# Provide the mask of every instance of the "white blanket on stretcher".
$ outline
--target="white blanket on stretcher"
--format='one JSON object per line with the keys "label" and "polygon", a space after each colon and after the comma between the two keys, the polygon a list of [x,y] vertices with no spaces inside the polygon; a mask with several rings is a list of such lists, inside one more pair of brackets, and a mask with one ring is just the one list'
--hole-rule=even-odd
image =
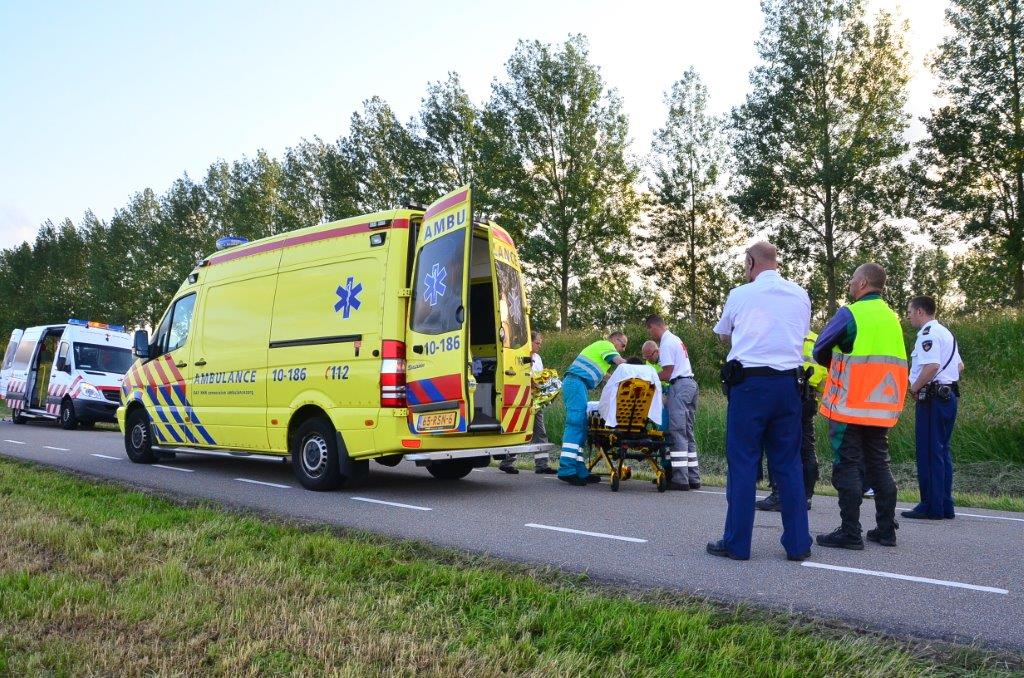
{"label": "white blanket on stretcher", "polygon": [[[596,408],[608,427],[613,427],[617,425],[616,412],[616,396],[619,383],[630,378],[640,378],[654,385],[655,389],[648,416],[655,424],[661,425],[663,408],[661,388],[657,373],[653,368],[647,365],[633,365],[624,363],[617,366],[610,376],[602,391],[601,397]],[[588,413],[593,408],[588,407]]]}

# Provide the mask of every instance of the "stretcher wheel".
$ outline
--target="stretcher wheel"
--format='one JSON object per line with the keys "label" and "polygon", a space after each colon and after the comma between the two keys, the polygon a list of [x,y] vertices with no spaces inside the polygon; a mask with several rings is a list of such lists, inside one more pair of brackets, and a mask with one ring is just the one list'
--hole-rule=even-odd
{"label": "stretcher wheel", "polygon": [[618,492],[620,483],[619,475],[613,470],[613,471],[610,477],[610,487],[613,492]]}
{"label": "stretcher wheel", "polygon": [[668,481],[667,476],[664,472],[658,473],[657,482],[657,489],[660,494],[666,491],[668,486]]}

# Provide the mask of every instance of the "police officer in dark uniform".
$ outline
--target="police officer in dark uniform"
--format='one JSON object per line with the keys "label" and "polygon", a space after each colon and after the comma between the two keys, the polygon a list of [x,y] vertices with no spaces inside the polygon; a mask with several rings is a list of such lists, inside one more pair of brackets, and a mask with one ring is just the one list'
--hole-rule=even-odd
{"label": "police officer in dark uniform", "polygon": [[935,319],[936,303],[931,296],[917,296],[908,303],[908,318],[912,326],[919,329],[911,359],[909,378],[911,395],[915,398],[915,425],[918,480],[921,500],[912,510],[901,512],[902,517],[914,519],[953,519],[955,515],[952,493],[952,480],[953,466],[950,441],[957,414],[959,395],[959,379],[964,369],[956,340],[950,331]]}

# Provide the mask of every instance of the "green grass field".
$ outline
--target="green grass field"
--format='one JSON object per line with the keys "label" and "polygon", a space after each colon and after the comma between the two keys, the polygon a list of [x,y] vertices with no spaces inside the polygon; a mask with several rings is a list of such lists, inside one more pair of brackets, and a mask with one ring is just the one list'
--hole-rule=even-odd
{"label": "green grass field", "polygon": [[[962,383],[963,396],[952,443],[956,472],[954,478],[956,492],[966,499],[970,495],[980,498],[970,502],[978,506],[986,497],[998,499],[992,507],[1024,509],[1024,503],[1013,503],[1024,496],[1024,317],[1004,314],[995,317],[949,322],[950,329],[956,334],[966,369]],[[687,345],[701,391],[695,431],[701,463],[713,473],[724,468],[724,444],[726,401],[718,382],[718,367],[727,353],[709,329],[683,325],[673,329]],[[889,436],[894,472],[910,500],[916,487],[914,428],[914,410],[911,403]],[[585,332],[547,333],[541,353],[546,365],[563,373],[583,346],[601,336],[597,331]],[[559,397],[545,409],[545,420],[550,439],[560,441],[565,414]],[[819,458],[825,484],[830,476],[831,454],[827,444],[826,423],[820,416],[816,425]],[[627,353],[638,354],[647,333],[640,327],[626,327],[630,342]],[[906,328],[907,347],[912,347],[915,331]]]}
{"label": "green grass field", "polygon": [[1018,656],[993,654],[970,648],[903,642],[779,614],[723,607],[655,592],[633,593],[598,587],[582,576],[569,576],[377,537],[283,524],[197,505],[189,505],[0,459],[0,638],[0,675],[195,674],[246,675],[326,674],[388,676],[419,674],[460,676],[539,675],[653,675],[835,676],[1009,675],[1024,668]]}

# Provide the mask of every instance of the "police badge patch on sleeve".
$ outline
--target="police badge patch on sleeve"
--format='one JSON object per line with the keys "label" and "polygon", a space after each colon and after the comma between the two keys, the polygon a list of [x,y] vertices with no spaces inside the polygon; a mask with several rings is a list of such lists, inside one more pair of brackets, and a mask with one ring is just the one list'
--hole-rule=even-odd
{"label": "police badge patch on sleeve", "polygon": [[922,347],[924,351],[929,351],[933,345],[933,341],[931,340],[927,340],[922,343]]}

